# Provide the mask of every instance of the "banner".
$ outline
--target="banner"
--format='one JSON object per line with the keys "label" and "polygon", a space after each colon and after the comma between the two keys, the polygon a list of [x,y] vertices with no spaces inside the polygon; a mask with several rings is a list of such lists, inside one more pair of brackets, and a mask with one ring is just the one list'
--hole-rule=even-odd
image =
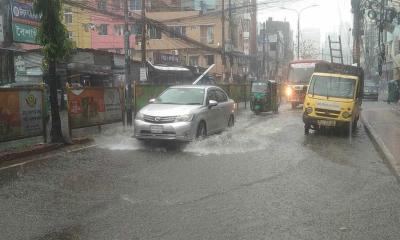
{"label": "banner", "polygon": [[28,137],[38,136],[43,134],[43,119],[42,90],[17,89],[7,90],[0,90],[0,141],[4,141],[18,139]]}
{"label": "banner", "polygon": [[123,99],[121,94],[120,93],[119,89],[115,88],[105,88],[104,91],[105,112],[105,121],[108,122],[113,122],[122,121],[122,113]]}
{"label": "banner", "polygon": [[70,123],[70,128],[79,128],[98,125],[115,122],[122,121],[122,100],[120,92],[118,88],[83,88],[85,89],[70,90],[68,93],[68,99]]}

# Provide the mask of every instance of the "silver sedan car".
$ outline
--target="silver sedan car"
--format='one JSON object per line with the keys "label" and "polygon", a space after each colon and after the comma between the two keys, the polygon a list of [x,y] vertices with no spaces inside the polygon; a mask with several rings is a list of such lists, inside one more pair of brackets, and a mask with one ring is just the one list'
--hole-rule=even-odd
{"label": "silver sedan car", "polygon": [[155,99],[151,99],[149,104],[141,109],[137,114],[134,123],[134,136],[138,139],[158,139],[167,140],[190,141],[199,137],[204,137],[210,134],[222,131],[226,128],[234,126],[236,105],[221,88],[214,86],[208,86],[189,85],[185,86],[177,86],[171,87],[164,91],[160,96]]}

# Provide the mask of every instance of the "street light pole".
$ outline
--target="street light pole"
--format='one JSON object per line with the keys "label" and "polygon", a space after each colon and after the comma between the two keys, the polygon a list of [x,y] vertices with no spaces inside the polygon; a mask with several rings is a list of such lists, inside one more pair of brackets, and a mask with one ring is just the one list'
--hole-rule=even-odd
{"label": "street light pole", "polygon": [[298,19],[297,20],[297,58],[299,61],[300,57],[300,12],[297,12]]}
{"label": "street light pole", "polygon": [[316,4],[312,4],[314,5],[307,6],[299,10],[290,8],[282,7],[279,8],[283,9],[288,10],[296,12],[297,16],[297,57],[298,61],[300,58],[300,16],[303,11],[312,7],[316,7],[320,5]]}

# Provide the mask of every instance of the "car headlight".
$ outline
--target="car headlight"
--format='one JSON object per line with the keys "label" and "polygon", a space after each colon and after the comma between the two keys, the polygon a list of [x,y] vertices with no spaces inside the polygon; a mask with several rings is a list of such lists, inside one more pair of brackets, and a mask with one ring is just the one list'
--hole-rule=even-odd
{"label": "car headlight", "polygon": [[187,114],[185,115],[181,115],[176,117],[175,122],[188,122],[192,121],[192,120],[194,116],[193,114]]}
{"label": "car headlight", "polygon": [[293,91],[291,87],[287,87],[286,90],[286,94],[287,96],[291,96],[293,92]]}
{"label": "car headlight", "polygon": [[307,114],[311,114],[313,112],[313,108],[312,107],[308,107],[305,109]]}
{"label": "car headlight", "polygon": [[346,111],[345,110],[342,114],[343,118],[349,118],[351,115],[351,113]]}
{"label": "car headlight", "polygon": [[143,120],[143,112],[142,114],[139,110],[139,113],[138,111],[135,117],[136,120]]}

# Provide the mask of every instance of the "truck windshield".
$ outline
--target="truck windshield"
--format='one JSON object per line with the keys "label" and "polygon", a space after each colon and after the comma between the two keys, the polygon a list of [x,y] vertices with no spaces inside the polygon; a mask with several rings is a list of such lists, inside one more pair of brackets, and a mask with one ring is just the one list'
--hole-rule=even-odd
{"label": "truck windshield", "polygon": [[315,67],[315,63],[299,63],[295,64],[291,64],[289,68],[289,70],[288,81],[292,83],[308,83],[314,71]]}
{"label": "truck windshield", "polygon": [[255,82],[252,84],[252,88],[251,91],[253,92],[262,93],[266,92],[267,88],[267,83],[263,82]]}
{"label": "truck windshield", "polygon": [[337,77],[327,76],[314,75],[311,81],[308,93],[313,95],[324,96],[329,97],[344,98],[352,99],[354,95],[355,83],[357,82],[353,79]]}

